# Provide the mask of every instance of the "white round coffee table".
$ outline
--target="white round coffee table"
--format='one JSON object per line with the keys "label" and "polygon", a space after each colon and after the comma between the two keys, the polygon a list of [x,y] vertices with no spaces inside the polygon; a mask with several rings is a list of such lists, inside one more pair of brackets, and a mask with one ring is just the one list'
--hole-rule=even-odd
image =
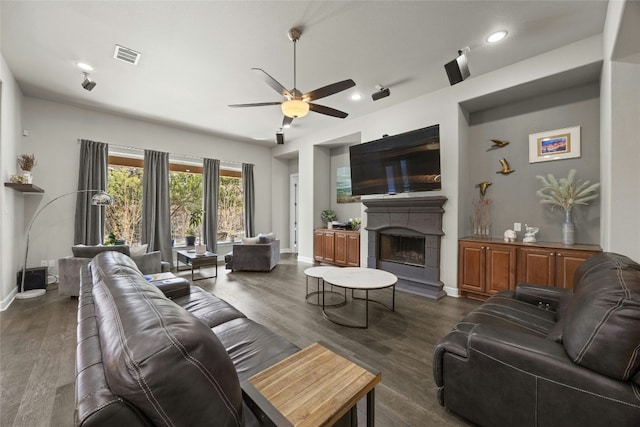
{"label": "white round coffee table", "polygon": [[[320,289],[320,285],[324,274],[329,271],[341,268],[340,267],[326,266],[316,266],[305,269],[304,273],[306,277],[306,294],[305,299],[307,303],[319,306],[321,305],[320,299],[320,295],[323,294],[323,303],[325,300],[325,296],[324,285],[322,292]],[[333,291],[333,290],[325,292],[329,294],[334,294],[342,297],[342,300],[335,303],[325,304],[326,306],[333,307],[344,305],[346,302],[346,288],[344,291],[344,295]],[[309,277],[316,279],[317,291],[309,293]],[[309,297],[315,296],[318,298],[316,303],[309,301]]]}
{"label": "white round coffee table", "polygon": [[[369,302],[375,302],[384,306],[390,310],[395,312],[395,288],[398,278],[393,274],[383,270],[369,268],[351,267],[346,267],[333,270],[327,270],[323,275],[323,284],[329,284],[346,289],[352,290],[352,299],[361,299],[365,301],[365,321],[364,325],[360,325],[343,323],[331,318],[326,312],[324,303],[322,306],[322,311],[325,318],[334,323],[344,326],[358,328],[368,328],[368,310]],[[379,301],[375,300],[369,298],[369,291],[383,289],[392,287],[392,303],[391,307]],[[358,290],[365,291],[365,298],[356,298],[353,293]]]}

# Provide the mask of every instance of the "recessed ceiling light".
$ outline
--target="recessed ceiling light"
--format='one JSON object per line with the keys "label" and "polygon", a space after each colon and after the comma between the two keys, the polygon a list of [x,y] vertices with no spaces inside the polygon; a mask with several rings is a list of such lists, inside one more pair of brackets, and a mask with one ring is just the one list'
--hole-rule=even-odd
{"label": "recessed ceiling light", "polygon": [[362,95],[359,93],[355,93],[351,95],[351,100],[356,101],[358,101],[362,99]]}
{"label": "recessed ceiling light", "polygon": [[85,71],[89,71],[89,72],[94,70],[94,68],[90,65],[86,63],[82,62],[76,62],[76,66],[82,70]]}
{"label": "recessed ceiling light", "polygon": [[501,30],[493,33],[489,35],[485,40],[489,43],[495,43],[502,40],[503,39],[507,36],[508,32],[505,30]]}

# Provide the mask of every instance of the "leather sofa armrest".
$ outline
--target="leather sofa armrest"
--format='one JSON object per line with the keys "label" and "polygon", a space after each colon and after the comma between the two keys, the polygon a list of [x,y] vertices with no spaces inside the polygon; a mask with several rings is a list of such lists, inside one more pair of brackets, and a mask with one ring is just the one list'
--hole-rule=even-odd
{"label": "leather sofa armrest", "polygon": [[157,281],[152,282],[152,284],[162,291],[165,296],[170,299],[178,298],[182,296],[188,295],[190,292],[190,285],[189,281],[183,278],[173,278]]}
{"label": "leather sofa armrest", "polygon": [[443,356],[445,352],[454,354],[465,359],[468,356],[467,349],[468,334],[457,330],[454,330],[444,337],[438,342],[434,351],[433,366],[433,373],[435,382],[437,386],[443,386]]}
{"label": "leather sofa armrest", "polygon": [[521,283],[516,286],[515,295],[515,299],[538,306],[542,308],[555,311],[558,307],[560,301],[562,297],[568,294],[572,294],[572,290],[527,283]]}

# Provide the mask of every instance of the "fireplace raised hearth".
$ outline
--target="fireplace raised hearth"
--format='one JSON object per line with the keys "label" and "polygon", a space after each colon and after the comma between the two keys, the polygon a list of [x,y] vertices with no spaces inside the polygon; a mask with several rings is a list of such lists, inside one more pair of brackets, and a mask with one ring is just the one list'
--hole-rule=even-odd
{"label": "fireplace raised hearth", "polygon": [[436,299],[446,296],[440,277],[440,241],[443,234],[442,225],[443,206],[447,197],[437,197],[395,198],[369,200],[362,200],[366,207],[367,217],[368,249],[367,264],[368,268],[376,268],[391,272],[399,278],[397,289]]}

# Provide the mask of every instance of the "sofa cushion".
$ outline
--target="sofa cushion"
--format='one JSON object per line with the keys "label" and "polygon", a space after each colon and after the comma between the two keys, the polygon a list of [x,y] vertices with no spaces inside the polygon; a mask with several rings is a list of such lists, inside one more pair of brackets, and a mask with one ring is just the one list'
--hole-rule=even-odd
{"label": "sofa cushion", "polygon": [[602,253],[591,258],[582,264],[587,264],[580,274],[581,280],[567,309],[564,319],[562,342],[567,353],[575,363],[616,379],[627,380],[635,374],[640,364],[640,265],[623,256],[609,253]]}
{"label": "sofa cushion", "polygon": [[130,255],[130,251],[129,246],[125,245],[95,246],[77,245],[72,246],[72,252],[74,257],[83,258],[92,258],[100,253],[108,251],[114,251],[122,253],[126,255]]}
{"label": "sofa cushion", "polygon": [[233,319],[246,317],[243,314],[230,304],[212,294],[211,294],[196,286],[190,286],[190,292],[183,296],[174,299],[175,303],[184,308],[190,313],[210,328],[211,328]]}
{"label": "sofa cushion", "polygon": [[214,421],[217,426],[242,426],[242,395],[237,373],[224,347],[208,327],[185,310],[166,298],[161,291],[146,281],[129,258],[114,252],[97,255],[91,262],[93,277],[93,292],[106,378],[110,389],[117,395],[135,405],[155,425],[208,425]]}

